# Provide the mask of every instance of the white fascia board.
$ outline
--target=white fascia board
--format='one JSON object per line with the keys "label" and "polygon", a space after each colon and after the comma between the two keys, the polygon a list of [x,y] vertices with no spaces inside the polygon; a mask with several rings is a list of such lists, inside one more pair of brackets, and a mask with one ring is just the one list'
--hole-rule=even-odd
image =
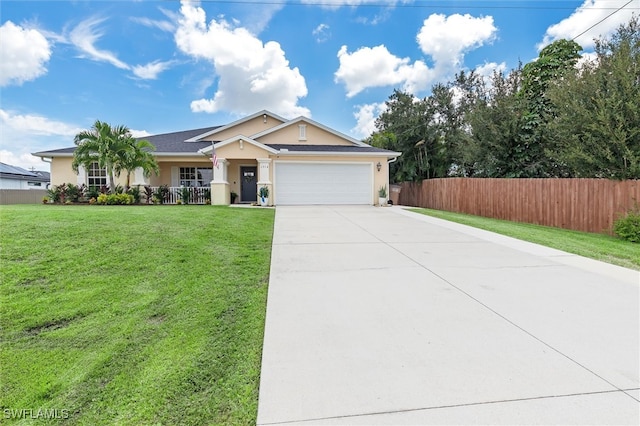
{"label": "white fascia board", "polygon": [[303,122],[312,125],[350,142],[357,146],[361,146],[366,147],[370,146],[365,143],[351,137],[326,126],[307,117],[300,116],[298,117],[274,127],[250,136],[255,139],[256,139],[279,130],[298,123]]}
{"label": "white fascia board", "polygon": [[195,136],[189,139],[185,140],[185,142],[197,142],[204,138],[238,125],[251,120],[257,117],[265,115],[265,114],[280,121],[286,122],[287,120],[271,112],[266,110],[262,110],[251,115],[235,121],[229,124],[223,126],[202,134]]}
{"label": "white fascia board", "polygon": [[33,153],[30,155],[41,157],[51,158],[54,157],[73,157],[74,153],[54,153],[43,151],[45,152],[39,152]]}
{"label": "white fascia board", "polygon": [[202,153],[199,151],[195,151],[193,152],[163,152],[157,153],[159,152],[153,152],[155,158],[156,157],[192,157],[197,156]]}
{"label": "white fascia board", "polygon": [[277,155],[284,156],[343,156],[366,157],[378,157],[393,158],[397,157],[402,154],[398,152],[349,152],[327,151],[287,151],[280,150]]}
{"label": "white fascia board", "polygon": [[[264,150],[272,154],[277,154],[278,152],[277,150],[254,140],[254,139],[247,137],[243,135],[238,135],[216,143],[215,144],[216,149],[223,147],[227,145],[241,140]],[[212,146],[208,146],[201,149],[197,152],[204,154],[210,154],[212,150]]]}

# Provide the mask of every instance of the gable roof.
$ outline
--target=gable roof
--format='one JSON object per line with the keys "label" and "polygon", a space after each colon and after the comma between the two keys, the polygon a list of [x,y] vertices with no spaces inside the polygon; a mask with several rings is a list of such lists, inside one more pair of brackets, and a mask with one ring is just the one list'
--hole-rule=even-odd
{"label": "gable roof", "polygon": [[254,119],[257,117],[266,115],[276,119],[283,122],[287,121],[286,119],[279,116],[266,110],[263,110],[223,126],[219,126],[219,127],[213,130],[200,134],[194,136],[185,140],[185,142],[196,142],[206,137],[210,136],[214,134],[228,129]]}
{"label": "gable roof", "polygon": [[257,139],[268,134],[275,132],[287,127],[303,122],[317,127],[336,136],[346,140],[352,143],[357,146],[364,146],[362,147],[370,146],[365,143],[328,127],[307,117],[300,116],[296,118],[285,122],[277,126],[268,129],[253,135],[251,135],[251,139]]}
{"label": "gable roof", "polygon": [[[265,145],[245,136],[240,135],[215,143],[215,148],[217,149],[238,141],[243,141],[269,152],[273,154],[277,154],[278,150],[273,148],[271,145]],[[212,144],[207,141],[208,145],[203,148],[198,150],[199,153],[208,155],[211,154],[212,148]]]}
{"label": "gable roof", "polygon": [[[400,153],[373,147],[365,143],[330,128],[309,118],[301,116],[288,121],[266,110],[263,110],[224,126],[214,126],[168,133],[147,136],[138,138],[147,140],[155,146],[154,155],[159,156],[180,156],[206,154],[211,152],[212,141],[202,141],[201,139],[238,125],[266,114],[268,116],[283,122],[283,123],[248,137],[240,134],[215,143],[215,147],[221,147],[233,142],[241,140],[263,149],[273,154],[283,154],[314,155],[334,153],[342,153],[347,155],[370,154],[376,156],[398,157]],[[302,122],[312,125],[351,143],[353,145],[316,145],[264,144],[256,139],[287,127],[295,125]],[[69,147],[60,149],[32,153],[40,157],[71,157],[77,147]]]}

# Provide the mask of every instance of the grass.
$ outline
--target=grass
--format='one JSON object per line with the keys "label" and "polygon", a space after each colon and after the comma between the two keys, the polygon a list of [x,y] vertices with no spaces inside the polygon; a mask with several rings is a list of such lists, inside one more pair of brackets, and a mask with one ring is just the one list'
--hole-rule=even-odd
{"label": "grass", "polygon": [[467,225],[535,243],[583,256],[633,269],[640,270],[640,244],[634,243],[603,234],[588,233],[544,226],[482,217],[464,214],[428,209],[415,208],[411,211]]}
{"label": "grass", "polygon": [[40,409],[57,410],[67,424],[255,424],[274,213],[272,209],[244,209],[204,206],[22,206],[0,206],[1,233],[0,312],[0,415],[6,418],[9,410],[32,409],[25,422]]}

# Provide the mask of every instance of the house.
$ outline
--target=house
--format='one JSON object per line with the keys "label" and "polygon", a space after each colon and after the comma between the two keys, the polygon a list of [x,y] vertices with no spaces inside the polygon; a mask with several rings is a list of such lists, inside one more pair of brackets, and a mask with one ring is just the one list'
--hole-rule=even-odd
{"label": "house", "polygon": [[[237,202],[256,202],[259,188],[269,188],[269,205],[320,204],[376,204],[378,200],[378,189],[389,184],[389,163],[395,161],[400,153],[373,147],[305,117],[289,120],[264,110],[226,125],[149,136],[144,138],[156,147],[154,154],[160,167],[160,175],[147,178],[138,170],[132,178],[132,185],[168,186],[175,190],[184,187],[207,187],[211,189],[211,203],[220,205],[229,204],[232,192],[238,194]],[[73,172],[71,166],[74,147],[33,154],[51,160],[52,184],[73,183],[97,186],[106,184],[106,173],[95,164],[87,170],[79,170],[78,174]],[[217,165],[212,164],[214,149]]]}
{"label": "house", "polygon": [[50,176],[49,172],[41,171],[29,171],[19,167],[13,166],[0,162],[0,189],[48,189],[49,186]]}

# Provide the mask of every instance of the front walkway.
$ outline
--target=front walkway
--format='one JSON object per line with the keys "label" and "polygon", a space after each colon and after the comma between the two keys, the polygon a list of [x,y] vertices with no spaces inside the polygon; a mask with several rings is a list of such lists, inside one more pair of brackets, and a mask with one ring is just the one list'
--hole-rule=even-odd
{"label": "front walkway", "polygon": [[575,256],[391,207],[277,207],[257,424],[640,424],[640,273]]}

